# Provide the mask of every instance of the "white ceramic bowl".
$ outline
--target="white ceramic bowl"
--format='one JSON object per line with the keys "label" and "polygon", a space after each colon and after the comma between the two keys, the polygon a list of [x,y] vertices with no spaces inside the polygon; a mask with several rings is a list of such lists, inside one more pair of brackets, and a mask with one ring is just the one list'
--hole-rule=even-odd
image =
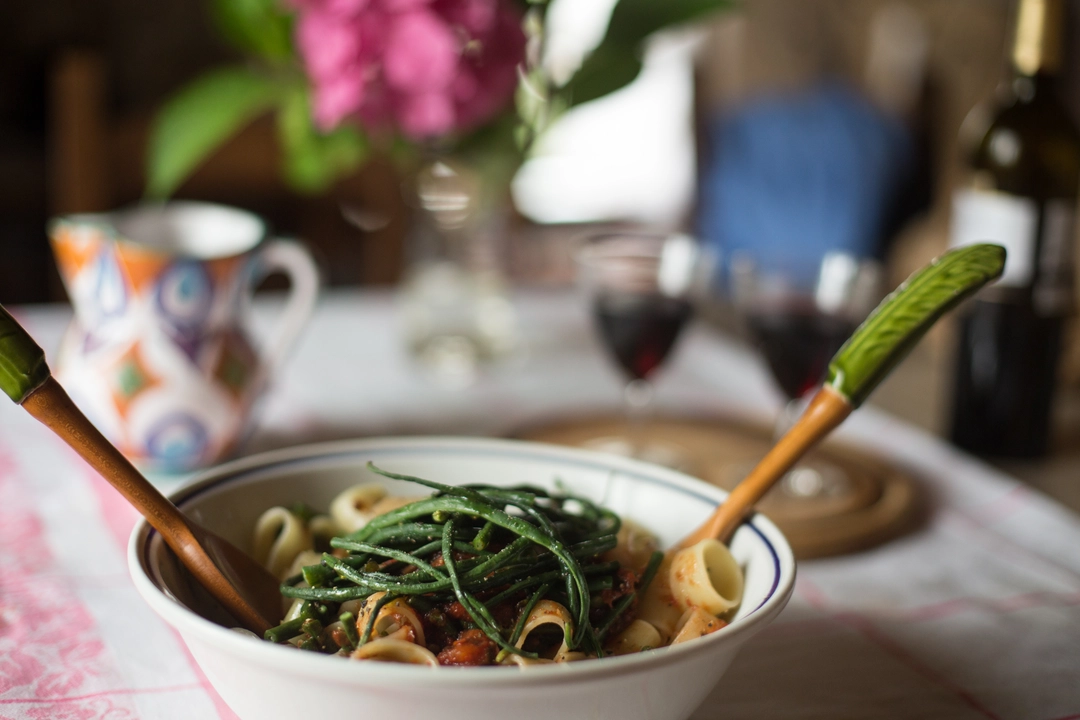
{"label": "white ceramic bowl", "polygon": [[[545,720],[589,718],[676,720],[690,716],[716,683],[744,643],[779,614],[791,594],[796,570],[790,546],[772,523],[759,515],[736,532],[730,549],[744,569],[746,583],[741,606],[732,624],[700,640],[634,655],[529,668],[435,668],[348,660],[276,646],[235,633],[187,609],[200,606],[198,594],[157,535],[144,521],[136,527],[129,544],[129,568],[140,594],[182,637],[214,686],[242,720],[372,717],[415,718],[443,717],[476,720]],[[273,452],[226,464],[173,494],[172,499],[196,520],[242,548],[248,548],[255,520],[267,507],[301,500],[325,508],[336,493],[357,482],[382,481],[393,494],[417,494],[417,486],[373,476],[363,467],[370,459],[383,468],[454,484],[474,482],[502,485],[529,483],[552,489],[558,483],[652,529],[668,547],[701,522],[724,497],[723,491],[671,470],[613,456],[539,444],[499,440],[438,438],[396,438],[340,442]]]}

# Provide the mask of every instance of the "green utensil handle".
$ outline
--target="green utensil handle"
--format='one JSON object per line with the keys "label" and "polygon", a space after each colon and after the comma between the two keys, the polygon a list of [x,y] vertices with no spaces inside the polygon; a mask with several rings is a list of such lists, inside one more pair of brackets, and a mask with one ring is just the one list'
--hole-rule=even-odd
{"label": "green utensil handle", "polygon": [[49,379],[51,375],[43,352],[21,325],[0,305],[0,387],[16,404],[22,404],[25,399]]}
{"label": "green utensil handle", "polygon": [[942,315],[1001,275],[1004,268],[1006,252],[1000,245],[976,244],[949,251],[913,275],[886,298],[859,327],[832,359],[825,384],[843,395],[854,407],[858,407]]}

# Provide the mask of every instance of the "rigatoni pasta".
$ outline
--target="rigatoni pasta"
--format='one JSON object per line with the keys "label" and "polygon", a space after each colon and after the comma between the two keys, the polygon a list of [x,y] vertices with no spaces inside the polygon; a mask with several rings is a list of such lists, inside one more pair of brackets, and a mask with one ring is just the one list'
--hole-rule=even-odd
{"label": "rigatoni pasta", "polygon": [[670,568],[672,593],[677,604],[683,608],[700,608],[712,616],[720,616],[738,605],[742,595],[742,574],[736,562],[724,544],[714,539],[707,539],[674,554]]}
{"label": "rigatoni pasta", "polygon": [[253,543],[255,559],[277,577],[283,577],[283,572],[289,568],[295,558],[303,551],[312,549],[311,535],[303,520],[282,507],[275,507],[266,511],[259,519],[256,525]]}

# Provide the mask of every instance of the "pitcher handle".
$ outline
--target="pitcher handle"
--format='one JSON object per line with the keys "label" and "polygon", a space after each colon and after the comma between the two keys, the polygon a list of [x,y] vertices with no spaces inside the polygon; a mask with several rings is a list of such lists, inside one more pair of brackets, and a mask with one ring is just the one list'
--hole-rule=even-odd
{"label": "pitcher handle", "polygon": [[319,272],[310,251],[298,241],[284,238],[275,238],[265,243],[259,251],[255,277],[251,287],[260,279],[278,271],[284,273],[290,281],[290,296],[265,348],[261,363],[263,379],[273,374],[280,366],[291,350],[300,332],[313,312],[320,288]]}

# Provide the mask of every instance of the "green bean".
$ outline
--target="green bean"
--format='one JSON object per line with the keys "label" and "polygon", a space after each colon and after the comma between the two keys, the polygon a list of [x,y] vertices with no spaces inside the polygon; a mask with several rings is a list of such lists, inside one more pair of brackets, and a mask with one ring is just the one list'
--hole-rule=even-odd
{"label": "green bean", "polygon": [[282,643],[300,634],[302,624],[308,619],[299,617],[292,620],[286,621],[276,626],[265,631],[264,635],[264,639],[275,643]]}
{"label": "green bean", "polygon": [[614,585],[614,577],[609,575],[589,580],[588,585],[591,594],[599,590],[611,589]]}
{"label": "green bean", "polygon": [[[496,488],[489,486],[468,485],[469,488],[480,490],[493,497],[515,497],[530,498],[539,497],[558,501],[558,507],[548,508],[558,517],[583,526],[590,525],[603,525],[605,520],[611,525],[602,529],[612,533],[617,533],[621,525],[621,519],[613,512],[599,506],[586,498],[577,495],[565,494],[556,499],[541,489],[522,486],[514,488]],[[583,511],[580,515],[568,514],[561,507],[569,500],[580,504]]]}
{"label": "green bean", "polygon": [[599,635],[595,627],[590,623],[587,628],[586,639],[598,659],[604,657],[604,653]]}
{"label": "green bean", "polygon": [[345,537],[350,540],[364,541],[373,536],[377,531],[411,521],[416,518],[430,516],[436,511],[443,507],[444,499],[438,496],[427,498],[413,502],[372,519],[361,528]]}
{"label": "green bean", "polygon": [[306,636],[297,646],[299,649],[311,651],[322,651],[322,648],[318,642],[317,639],[311,636]]}
{"label": "green bean", "polygon": [[[448,495],[412,504],[421,506],[426,502],[442,501],[439,510],[475,515],[529,539],[554,553],[562,562],[567,572],[568,582],[568,594],[571,615],[576,617],[575,633],[571,647],[575,647],[583,636],[588,619],[589,600],[588,589],[579,563],[560,540],[545,534],[538,528],[522,519],[513,517],[490,503],[478,492],[469,488],[449,486],[420,478],[383,471],[369,462],[368,468],[389,478],[414,482],[437,490]],[[394,512],[400,512],[413,506],[408,505]],[[377,522],[380,518],[376,518],[367,525]]]}
{"label": "green bean", "polygon": [[570,550],[575,557],[582,558],[586,558],[601,554],[616,547],[617,543],[617,539],[615,535],[605,535],[595,538],[582,541],[570,546]]}
{"label": "green bean", "polygon": [[489,498],[510,501],[523,502],[534,506],[538,497],[546,497],[546,495],[541,495],[538,489],[530,490],[523,488],[499,488],[490,486],[471,484],[467,484],[460,487],[477,492]]}
{"label": "green bean", "polygon": [[[554,570],[534,575],[529,575],[524,579],[516,582],[496,595],[485,601],[485,606],[494,607],[519,592],[533,586],[557,581],[563,577],[561,570]],[[612,572],[612,564],[618,569],[618,563],[606,563],[597,565],[586,566],[582,568],[584,574],[588,576]]]}
{"label": "green bean", "polygon": [[[618,516],[582,497],[551,494],[535,487],[450,486],[416,477],[384,471],[369,463],[370,470],[386,477],[411,482],[433,489],[434,494],[375,518],[352,534],[330,540],[332,548],[348,553],[344,558],[324,553],[321,563],[306,567],[281,588],[284,596],[303,599],[314,608],[361,598],[383,592],[363,628],[357,627],[355,617],[343,612],[340,617],[350,644],[357,645],[370,641],[378,611],[394,598],[407,597],[417,612],[441,613],[442,604],[455,600],[462,605],[471,623],[500,647],[499,660],[509,652],[534,657],[515,648],[529,613],[543,597],[565,605],[572,621],[565,625],[566,646],[602,655],[601,638],[633,601],[633,593],[621,600],[605,620],[603,629],[591,625],[589,612],[601,602],[601,592],[616,587],[619,563],[598,561],[602,554],[617,546]],[[525,598],[513,627],[501,628],[492,611],[511,599]],[[284,622],[273,634],[282,638],[301,629]],[[332,620],[324,614],[318,618],[323,624]]]}
{"label": "green bean", "polygon": [[[544,584],[531,596],[521,611],[509,639],[509,643],[515,646],[520,637],[529,616],[532,612],[538,602],[550,589],[550,584]],[[495,661],[500,662],[505,658],[507,651],[501,650],[497,656]]]}
{"label": "green bean", "polygon": [[482,549],[477,550],[471,542],[467,542],[456,540],[452,542],[453,549],[454,549],[462,553],[471,555],[480,558],[489,557],[495,553],[493,553]]}
{"label": "green bean", "polygon": [[445,566],[452,583],[455,595],[466,611],[482,632],[508,652],[529,656],[535,658],[535,654],[525,653],[509,644],[502,636],[494,620],[485,607],[462,589],[456,571],[450,548],[453,519],[451,518],[445,526],[443,538],[443,549]]}
{"label": "green bean", "polygon": [[328,602],[344,602],[349,600],[362,599],[378,591],[363,587],[302,588],[298,587],[284,586],[280,589],[282,595],[289,598],[321,601]]}
{"label": "green bean", "polygon": [[478,551],[485,550],[489,544],[491,536],[497,526],[488,520],[477,533],[472,542],[472,546]]}
{"label": "green bean", "polygon": [[339,619],[343,627],[344,632],[349,641],[354,647],[359,645],[359,638],[356,626],[356,620],[355,615],[351,612],[345,612],[340,614]]}
{"label": "green bean", "polygon": [[313,637],[317,637],[323,632],[323,625],[317,618],[306,618],[301,625],[301,632]]}
{"label": "green bean", "polygon": [[423,572],[434,578],[443,578],[445,574],[430,565],[415,555],[384,547],[372,545],[362,542],[350,541],[339,538],[335,538],[330,541],[332,547],[372,554],[394,559],[415,566],[418,572]]}
{"label": "green bean", "polygon": [[[393,591],[399,594],[415,595],[446,590],[453,587],[446,575],[441,573],[438,581],[421,582],[409,579],[409,575],[397,576],[374,573],[361,573],[342,561],[329,555],[324,555],[323,561],[343,578],[369,589],[368,594],[378,591]],[[520,538],[502,550],[469,569],[463,576],[469,580],[481,579],[492,571],[503,559],[514,554],[528,544],[528,540]],[[340,546],[347,550],[350,546],[363,545],[335,538],[340,541]],[[294,594],[290,597],[322,597],[318,595],[306,594],[302,595]],[[294,591],[299,589],[290,588]]]}
{"label": "green bean", "polygon": [[598,636],[601,641],[605,638],[607,633],[613,625],[616,620],[626,611],[633,602],[635,598],[635,593],[629,593],[623,596],[615,606],[598,631]]}
{"label": "green bean", "polygon": [[457,572],[457,563],[452,556],[452,552],[449,552],[451,543],[449,538],[452,531],[454,522],[452,518],[447,521],[444,537],[444,563],[453,583],[455,594],[459,594],[459,601],[461,601],[460,594],[468,597],[469,603],[490,627],[494,628],[497,633],[499,632],[498,624],[485,606],[476,602],[474,598],[464,590],[460,582],[460,577]]}
{"label": "green bean", "polygon": [[366,540],[373,545],[378,544],[391,540],[436,540],[441,538],[442,527],[435,524],[417,523],[410,525],[396,525],[382,528]]}
{"label": "green bean", "polygon": [[597,631],[598,639],[601,643],[613,624],[630,606],[636,597],[644,593],[654,578],[660,566],[664,554],[658,551],[652,554],[637,588],[632,592],[621,598],[603,624]]}
{"label": "green bean", "polygon": [[380,573],[357,571],[330,555],[324,555],[323,561],[337,572],[339,576],[358,585],[369,589],[368,594],[379,591],[399,591],[403,594],[419,594],[444,590],[450,587],[449,579],[443,576],[438,580],[426,582],[420,582],[400,579],[409,576],[397,576]]}
{"label": "green bean", "polygon": [[328,566],[320,565],[305,566],[302,570],[301,579],[312,587],[321,587],[331,580],[336,575]]}
{"label": "green bean", "polygon": [[544,584],[533,594],[523,608],[510,638],[511,644],[516,644],[520,637],[528,617],[532,612],[538,602],[550,589],[550,584]]}
{"label": "green bean", "polygon": [[423,557],[434,553],[441,550],[441,541],[437,536],[437,538],[419,547],[412,551],[412,554],[418,557]]}
{"label": "green bean", "polygon": [[357,643],[358,647],[366,644],[370,639],[377,617],[384,606],[396,598],[392,595],[388,593],[377,600],[371,610],[366,623],[365,628]]}

